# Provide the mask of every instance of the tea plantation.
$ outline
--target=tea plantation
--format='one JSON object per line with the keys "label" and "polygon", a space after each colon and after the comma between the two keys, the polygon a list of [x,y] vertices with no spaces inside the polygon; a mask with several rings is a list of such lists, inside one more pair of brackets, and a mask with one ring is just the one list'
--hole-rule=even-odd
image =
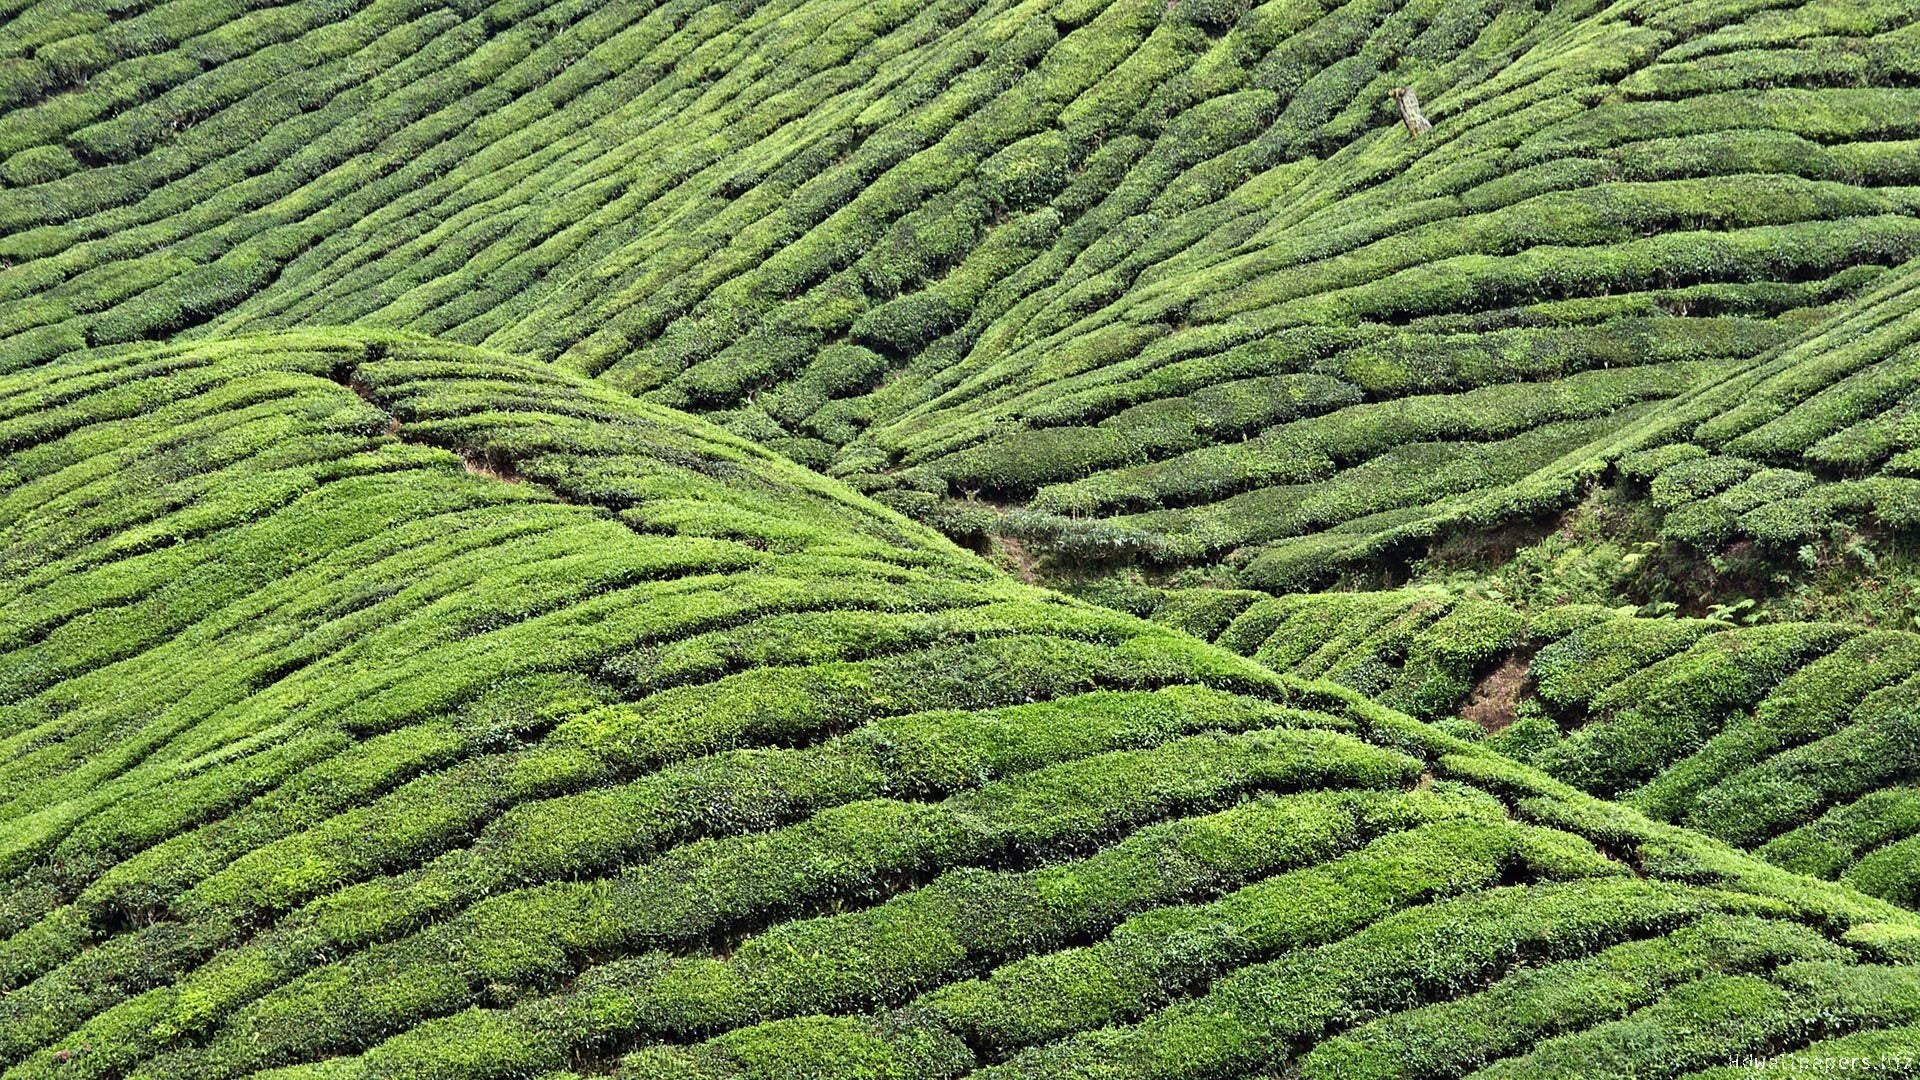
{"label": "tea plantation", "polygon": [[1643,618],[1592,605],[1571,605],[1534,612],[1432,588],[1276,597],[1203,589],[1153,594],[1150,615],[1249,656],[1278,672],[1334,683],[1420,718],[1661,820],[1684,823],[1788,867],[1920,908],[1920,706],[1920,634],[1839,623],[1789,622],[1742,626],[1707,618]]}
{"label": "tea plantation", "polygon": [[[1079,1074],[1093,1069],[1215,1076],[1286,1067],[1328,1076],[1579,1068],[1594,1053],[1669,1072],[1846,1039],[1920,1040],[1920,917],[1616,806],[1331,683],[1288,677],[1183,633],[1016,582],[861,496],[695,420],[535,362],[412,336],[336,330],[126,349],[54,363],[0,384],[7,499],[5,932],[0,1010],[8,1076],[353,1076]],[[1705,1039],[1694,1027],[1703,1008],[1726,1021]]]}
{"label": "tea plantation", "polygon": [[1875,0],[0,0],[0,1080],[762,1078],[1684,1078],[1914,1074],[1920,1046],[1920,2]]}
{"label": "tea plantation", "polygon": [[[1408,0],[1011,0],[444,4],[434,0],[269,6],[45,0],[0,26],[0,100],[13,106],[0,139],[0,368],[137,339],[352,322],[414,330],[547,360],[668,404],[716,412],[730,428],[960,535],[1005,534],[1073,554],[1238,565],[1256,587],[1296,587],[1445,523],[1513,483],[1838,315],[1920,251],[1920,26],[1911,2]],[[1418,140],[1394,125],[1389,88],[1412,84],[1437,125]]]}

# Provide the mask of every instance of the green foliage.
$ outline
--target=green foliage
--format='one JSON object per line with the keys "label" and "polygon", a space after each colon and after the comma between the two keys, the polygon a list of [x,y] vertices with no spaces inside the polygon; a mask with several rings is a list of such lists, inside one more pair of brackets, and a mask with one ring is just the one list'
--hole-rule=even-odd
{"label": "green foliage", "polygon": [[1748,917],[1710,915],[1665,937],[1616,945],[1588,957],[1515,972],[1476,994],[1372,1021],[1316,1047],[1302,1062],[1302,1077],[1381,1078],[1464,1073],[1509,1055],[1526,1052],[1532,1044],[1560,1032],[1617,1019],[1699,979],[1766,971],[1782,962],[1838,958],[1844,954],[1824,938],[1794,924]]}
{"label": "green foliage", "polygon": [[[1795,338],[1917,253],[1901,94],[1912,51],[1898,20],[1771,30],[1762,11],[1620,29],[1584,9],[1276,7],[1236,0],[1067,4],[1046,14],[1015,6],[807,3],[595,10],[578,2],[430,8],[408,1],[245,10],[180,2],[113,18],[50,8],[28,20],[8,55],[0,152],[0,370],[34,366],[79,349],[175,336],[355,322],[506,348],[678,406],[756,416],[753,439],[877,494],[924,465],[951,487],[888,498],[976,543],[984,522],[937,501],[980,491],[1032,506],[1008,531],[1073,557],[1197,563],[1236,549],[1247,583],[1275,590],[1313,583],[1451,527],[1564,506],[1568,470],[1604,466],[1603,438],[1637,424],[1627,405],[1677,399]],[[1764,463],[1801,451],[1863,469],[1909,449],[1883,408],[1907,389],[1900,362],[1883,359],[1725,449]],[[1797,547],[1837,517],[1814,504],[1692,511],[1671,533],[1704,547],[1751,537]],[[1435,140],[1399,139],[1386,91],[1410,83],[1445,123]],[[1687,51],[1739,31],[1734,54]]]}
{"label": "green foliage", "polygon": [[[1144,1022],[1021,1054],[989,1075],[1045,1075],[1096,1068],[1118,1075],[1217,1075],[1224,1071],[1258,1069],[1311,1042],[1335,1018],[1368,1018],[1416,995],[1460,992],[1473,980],[1497,976],[1524,961],[1547,962],[1598,946],[1605,947],[1704,913],[1699,899],[1683,898],[1636,881],[1606,880],[1497,890],[1391,916],[1344,940],[1304,950],[1294,956],[1250,966],[1217,981],[1198,999],[1165,1010]],[[1764,998],[1759,1007],[1778,1023],[1789,1023],[1776,998],[1770,1011]]]}
{"label": "green foliage", "polygon": [[[1561,883],[1621,881],[1642,892],[1569,896],[1597,928],[1544,932],[1541,958],[1580,964],[1634,940],[1664,963],[1650,987],[1757,973],[1792,960],[1851,961],[1806,926],[1859,933],[1878,958],[1912,925],[1897,909],[1667,834],[1625,810],[1593,811],[1545,777],[1358,696],[1365,690],[1439,715],[1489,666],[1589,620],[1539,617],[1430,589],[1319,601],[1217,589],[1141,590],[1143,610],[1255,653],[1290,676],[1169,629],[1018,584],[870,500],[710,425],[538,364],[410,336],[343,331],[121,350],[9,377],[0,398],[8,590],[0,625],[6,683],[0,1049],[18,1076],[53,1075],[82,1060],[94,1076],[528,1076],[604,1061],[652,1075],[944,1075],[992,1065],[1048,1071],[1112,1025],[1157,1024],[1301,956],[1329,971],[1381,970],[1374,1019],[1475,992],[1505,968],[1477,942],[1528,939],[1501,897],[1526,894],[1559,913]],[[1428,950],[1401,934],[1469,950],[1417,975],[1379,960]],[[1688,701],[1686,667],[1650,680],[1646,701]],[[1894,897],[1906,880],[1863,858],[1851,874]],[[1725,652],[1752,667],[1793,647],[1751,643]]]}
{"label": "green foliage", "polygon": [[[24,0],[0,12],[0,1059],[5,1078],[673,1077],[1762,1075],[1804,1053],[1907,1053],[1920,1015],[1920,774],[1911,534],[1920,521],[1920,128],[1912,3],[1115,0],[775,0],[771,2]],[[1415,89],[1435,127],[1409,138],[1389,99]]]}

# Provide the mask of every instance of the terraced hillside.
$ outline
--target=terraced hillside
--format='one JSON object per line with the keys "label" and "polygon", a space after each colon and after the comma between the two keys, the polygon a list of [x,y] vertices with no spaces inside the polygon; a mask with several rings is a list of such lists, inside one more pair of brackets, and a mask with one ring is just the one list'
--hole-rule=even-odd
{"label": "terraced hillside", "polygon": [[1857,306],[1752,368],[1690,394],[1656,420],[1626,433],[1623,445],[1634,449],[1617,462],[1622,478],[1641,487],[1662,518],[1660,537],[1711,553],[1741,544],[1781,558],[1828,536],[1835,524],[1864,525],[1884,534],[1899,534],[1920,521],[1920,481],[1911,420],[1916,390],[1915,360],[1920,357],[1920,266],[1903,269]]}
{"label": "terraced hillside", "polygon": [[1920,1036],[1920,917],[1606,803],[1330,683],[1299,681],[1170,629],[1019,584],[903,518],[701,422],[530,361],[404,335],[339,330],[108,351],[0,379],[6,697],[0,1049],[11,1077],[677,1075],[1238,1075],[1296,1067],[1302,1075],[1587,1075],[1600,1059],[1644,1077],[1805,1051],[1911,1053]]}
{"label": "terraced hillside", "polygon": [[[1905,0],[1555,2],[1524,0],[1025,0],[442,4],[439,0],[271,6],[42,0],[0,24],[0,181],[0,366],[20,368],[72,349],[174,335],[358,322],[504,348],[677,405],[715,412],[733,429],[964,537],[1000,532],[1073,555],[1239,566],[1257,587],[1297,587],[1470,515],[1517,481],[1830,318],[1920,251],[1914,182],[1920,170],[1920,17]],[[1388,88],[1414,86],[1437,126],[1415,141],[1395,124]]]}
{"label": "terraced hillside", "polygon": [[[1790,1076],[1838,1059],[1895,1077],[1920,1047],[1920,157],[1920,7],[1911,0],[294,0],[0,0],[0,1080],[689,1077],[1712,1078]],[[1410,137],[1389,92],[1412,87],[1434,127]]]}
{"label": "terraced hillside", "polygon": [[[1909,652],[1920,646],[1911,557],[1920,491],[1912,410],[1920,395],[1920,266],[1897,268],[1865,296],[1758,361],[1679,396],[1641,419],[1481,501],[1449,527],[1466,541],[1607,484],[1613,512],[1637,519],[1613,537],[1552,538],[1493,568],[1400,590],[1275,597],[1248,590],[1096,586],[1104,601],[1215,641],[1282,671],[1331,680],[1431,720],[1461,714],[1455,733],[1495,729],[1489,745],[1588,791],[1713,834],[1795,870],[1848,882],[1910,906],[1920,902],[1920,822],[1912,815],[1920,766]],[[1633,617],[1648,585],[1704,587],[1691,606],[1717,620]]]}
{"label": "terraced hillside", "polygon": [[1429,720],[1590,792],[1617,800],[1654,818],[1696,828],[1794,870],[1851,885],[1910,907],[1920,907],[1920,711],[1920,634],[1835,623],[1791,622],[1745,626],[1715,619],[1645,618],[1591,605],[1571,605],[1532,612],[1431,587],[1386,592],[1294,595],[1280,598],[1203,589],[1163,595],[1151,614],[1290,675],[1334,682],[1380,703]]}

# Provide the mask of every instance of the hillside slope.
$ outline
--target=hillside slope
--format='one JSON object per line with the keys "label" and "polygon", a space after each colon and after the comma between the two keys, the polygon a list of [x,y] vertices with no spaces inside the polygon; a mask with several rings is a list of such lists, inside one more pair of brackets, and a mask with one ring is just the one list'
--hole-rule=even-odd
{"label": "hillside slope", "polygon": [[1685,824],[1800,872],[1842,881],[1910,907],[1920,906],[1920,733],[1912,700],[1920,688],[1920,633],[1836,623],[1789,622],[1743,626],[1716,619],[1646,618],[1589,604],[1534,611],[1429,586],[1401,590],[1273,597],[1208,589],[1158,594],[1141,613],[1193,632],[1283,673],[1336,683],[1379,703],[1429,720],[1595,794],[1613,798],[1656,819]]}
{"label": "hillside slope", "polygon": [[0,841],[0,1055],[11,1077],[448,1076],[1135,1075],[1519,1075],[1677,1075],[1749,1057],[1869,1046],[1910,1054],[1920,1036],[1920,917],[1595,799],[1335,685],[1292,679],[1172,630],[1014,582],[920,527],[701,422],[526,360],[406,335],[310,331],[99,353],[0,378],[0,554],[5,572]]}
{"label": "hillside slope", "polygon": [[[1512,484],[1834,315],[1920,251],[1915,182],[1920,169],[1920,16],[1908,2],[1247,0],[787,0],[626,4],[404,1],[263,7],[194,1],[41,0],[0,23],[0,368],[137,339],[357,321],[503,348],[686,406],[962,536],[1002,531],[1081,555],[1239,566],[1256,586],[1291,589],[1438,527]],[[1397,125],[1387,90],[1415,87],[1436,127],[1415,141]]]}
{"label": "hillside slope", "polygon": [[[1259,593],[1227,590],[1119,590],[1108,601],[1191,631],[1284,671],[1333,679],[1388,704],[1434,719],[1461,711],[1499,730],[1488,744],[1592,792],[1706,831],[1796,870],[1842,880],[1909,905],[1920,901],[1920,821],[1914,813],[1920,734],[1911,726],[1916,615],[1910,593],[1912,539],[1920,490],[1912,422],[1920,336],[1920,267],[1900,267],[1848,308],[1744,368],[1681,395],[1646,417],[1474,505],[1453,527],[1467,543],[1502,522],[1576,499],[1583,486],[1605,484],[1610,514],[1634,518],[1634,530],[1614,537],[1567,533],[1499,562],[1407,589],[1263,599]],[[1593,601],[1640,604],[1656,584],[1705,590],[1679,596],[1725,620],[1632,617],[1596,604],[1558,605],[1563,578],[1577,581]],[[1484,598],[1529,583],[1535,595],[1509,601]],[[1804,609],[1833,617],[1807,622]]]}
{"label": "hillside slope", "polygon": [[[1760,1079],[1824,1060],[1920,1060],[1920,423],[1920,5],[1905,0],[0,0],[0,1080],[1035,1077]],[[1390,102],[1413,87],[1434,127],[1411,138]]]}

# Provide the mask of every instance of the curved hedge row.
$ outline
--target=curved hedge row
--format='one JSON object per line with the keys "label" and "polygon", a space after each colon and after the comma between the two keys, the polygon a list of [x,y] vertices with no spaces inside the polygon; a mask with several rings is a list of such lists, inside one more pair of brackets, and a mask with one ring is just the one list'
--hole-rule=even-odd
{"label": "curved hedge row", "polygon": [[[0,378],[0,792],[0,1063],[14,1077],[710,1075],[912,1076],[1060,1072],[1160,1060],[1178,1072],[1299,1067],[1338,1076],[1357,1053],[1381,1076],[1410,1061],[1428,1076],[1517,1067],[1714,1003],[1732,1018],[1720,1040],[1656,1062],[1669,1073],[1847,1038],[1897,1043],[1920,1001],[1920,923],[1910,913],[1596,799],[1332,683],[1290,677],[1174,630],[1022,585],[878,504],[700,421],[533,362],[405,334],[314,331],[102,352]],[[1499,637],[1498,619],[1462,609],[1430,621]],[[1458,632],[1435,673],[1479,657]],[[1471,1022],[1510,1012],[1532,1028]]]}

